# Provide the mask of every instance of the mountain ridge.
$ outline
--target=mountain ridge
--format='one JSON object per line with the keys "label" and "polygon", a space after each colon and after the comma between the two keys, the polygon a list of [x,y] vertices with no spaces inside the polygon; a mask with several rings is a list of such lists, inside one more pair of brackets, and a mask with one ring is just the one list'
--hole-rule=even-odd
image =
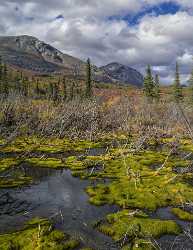
{"label": "mountain ridge", "polygon": [[[19,36],[0,36],[0,55],[5,63],[11,66],[30,71],[34,74],[55,74],[74,75],[78,75],[85,78],[86,67],[86,63],[79,59],[70,55],[62,53],[62,52],[50,45],[40,40],[35,37],[26,35]],[[99,67],[93,65],[93,77],[95,81],[100,82],[106,82],[111,83],[122,82],[125,84],[131,84],[141,86],[143,77],[138,71],[130,67],[115,62],[109,64],[105,66]],[[109,65],[115,64],[117,65],[116,71],[109,70]],[[122,69],[119,76],[118,70]]]}
{"label": "mountain ridge", "polygon": [[105,71],[105,73],[109,74],[112,78],[116,79],[116,80],[121,82],[127,84],[134,82],[137,86],[141,86],[143,82],[143,75],[135,69],[130,67],[131,66],[124,65],[120,63],[114,62],[113,62],[99,68]]}

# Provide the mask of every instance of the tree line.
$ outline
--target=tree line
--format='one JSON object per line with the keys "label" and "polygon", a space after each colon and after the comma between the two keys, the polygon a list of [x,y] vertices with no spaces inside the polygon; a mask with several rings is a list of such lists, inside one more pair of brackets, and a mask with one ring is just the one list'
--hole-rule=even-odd
{"label": "tree line", "polygon": [[71,79],[73,80],[68,79],[64,76],[54,80],[50,79],[46,85],[42,88],[40,79],[36,77],[31,77],[31,79],[20,71],[15,71],[7,67],[6,63],[3,63],[1,56],[0,59],[0,96],[4,98],[8,97],[10,93],[18,94],[20,96],[27,97],[31,96],[36,98],[45,97],[55,102],[60,101],[68,101],[78,97],[85,98],[90,98],[93,96],[92,87],[92,67],[90,59],[87,60],[86,69],[86,80],[84,85],[80,87],[77,83],[77,79]]}
{"label": "tree line", "polygon": [[[152,66],[148,65],[146,71],[146,75],[144,79],[144,86],[143,91],[145,95],[149,102],[158,101],[159,101],[161,97],[160,84],[159,75],[157,74],[156,73],[155,78],[152,73],[151,67]],[[174,81],[172,85],[172,90],[173,100],[177,103],[181,102],[184,100],[183,89],[180,78],[179,65],[177,61],[176,63],[175,72],[175,76]],[[192,71],[190,79],[189,78],[190,101],[193,102],[193,71]]]}

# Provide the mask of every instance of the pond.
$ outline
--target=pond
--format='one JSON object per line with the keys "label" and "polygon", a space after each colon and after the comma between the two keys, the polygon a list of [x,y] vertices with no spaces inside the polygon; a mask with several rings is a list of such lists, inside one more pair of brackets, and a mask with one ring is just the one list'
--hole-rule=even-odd
{"label": "pond", "polygon": [[24,165],[13,171],[23,171],[25,175],[30,176],[34,179],[35,183],[31,185],[20,188],[12,189],[0,189],[0,233],[17,230],[23,226],[25,222],[36,216],[51,219],[57,228],[78,238],[84,243],[96,249],[117,249],[110,238],[104,235],[93,228],[93,223],[103,218],[109,213],[115,212],[119,209],[114,206],[105,206],[97,207],[89,204],[87,195],[85,189],[89,183],[89,181],[81,180],[72,176],[69,170],[56,170],[44,168],[38,168]]}

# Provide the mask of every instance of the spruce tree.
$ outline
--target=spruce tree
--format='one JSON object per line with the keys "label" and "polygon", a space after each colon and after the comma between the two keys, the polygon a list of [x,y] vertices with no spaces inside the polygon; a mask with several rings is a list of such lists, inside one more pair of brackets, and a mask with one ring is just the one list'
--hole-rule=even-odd
{"label": "spruce tree", "polygon": [[15,91],[19,94],[21,93],[21,75],[18,71],[16,75],[14,78],[14,87]]}
{"label": "spruce tree", "polygon": [[0,55],[0,94],[2,94],[3,90],[3,84],[2,80],[3,76],[3,69],[2,58]]}
{"label": "spruce tree", "polygon": [[62,84],[62,97],[63,101],[66,101],[67,97],[67,92],[66,79],[67,78],[63,77]]}
{"label": "spruce tree", "polygon": [[92,95],[92,82],[91,69],[91,65],[90,60],[88,57],[87,63],[87,67],[86,82],[86,92],[85,94],[87,98],[90,98]]}
{"label": "spruce tree", "polygon": [[146,71],[146,75],[144,79],[144,91],[146,98],[147,96],[148,101],[152,101],[154,97],[154,89],[155,85],[154,84],[154,80],[152,74],[151,67],[149,64]]}
{"label": "spruce tree", "polygon": [[22,83],[22,93],[26,98],[28,96],[29,92],[29,81],[28,77],[24,77]]}
{"label": "spruce tree", "polygon": [[59,83],[54,83],[53,86],[53,101],[56,102],[58,101],[59,97]]}
{"label": "spruce tree", "polygon": [[19,71],[18,74],[18,91],[20,95],[22,94],[23,84],[23,76],[22,72]]}
{"label": "spruce tree", "polygon": [[190,103],[192,103],[193,105],[193,70],[192,70],[190,78],[188,82],[189,82],[189,91],[190,95],[189,100],[190,98]]}
{"label": "spruce tree", "polygon": [[35,92],[37,96],[38,98],[40,94],[39,82],[39,79],[36,80]]}
{"label": "spruce tree", "polygon": [[6,63],[5,65],[4,63],[3,68],[2,81],[3,89],[3,93],[5,97],[7,97],[9,93],[8,78],[8,71]]}
{"label": "spruce tree", "polygon": [[179,67],[178,63],[176,61],[176,66],[175,79],[174,83],[173,88],[174,101],[178,103],[179,102],[183,100],[182,87],[180,82],[180,78]]}
{"label": "spruce tree", "polygon": [[74,99],[74,92],[75,84],[73,80],[70,88],[69,99],[72,100]]}
{"label": "spruce tree", "polygon": [[160,75],[156,74],[154,84],[154,97],[156,101],[159,101],[160,99],[160,85],[159,76]]}
{"label": "spruce tree", "polygon": [[53,83],[50,82],[49,84],[48,95],[50,100],[54,99],[53,98],[53,94],[54,90]]}

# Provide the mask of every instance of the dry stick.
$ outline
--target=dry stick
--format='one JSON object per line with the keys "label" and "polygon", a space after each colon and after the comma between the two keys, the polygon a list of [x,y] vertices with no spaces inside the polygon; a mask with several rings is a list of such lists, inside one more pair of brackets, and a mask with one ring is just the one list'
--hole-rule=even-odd
{"label": "dry stick", "polygon": [[18,131],[21,125],[20,123],[16,128],[14,132],[8,137],[7,142],[2,145],[0,145],[0,149],[3,148],[7,147],[10,143],[14,141],[15,137],[16,139],[18,135]]}
{"label": "dry stick", "polygon": [[41,225],[39,223],[38,228],[38,238],[40,238],[41,232]]}
{"label": "dry stick", "polygon": [[189,153],[182,159],[185,160],[191,156],[192,154],[192,152]]}
{"label": "dry stick", "polygon": [[164,168],[169,159],[169,158],[172,154],[174,150],[174,148],[172,148],[169,152],[164,162],[160,168],[158,168],[158,171],[157,169],[156,174],[162,169]]}
{"label": "dry stick", "polygon": [[189,232],[185,230],[183,231],[186,236],[193,242],[193,238],[190,232]]}
{"label": "dry stick", "polygon": [[93,167],[90,173],[90,175],[92,175],[95,169],[95,167]]}
{"label": "dry stick", "polygon": [[177,239],[181,237],[182,235],[183,234],[176,236],[172,244],[170,249],[173,250],[173,248],[175,244],[177,241]]}
{"label": "dry stick", "polygon": [[181,106],[179,105],[181,104],[177,104],[177,108],[178,107],[185,122],[186,123],[187,129],[192,140],[193,142],[193,132],[189,121],[188,120],[188,119],[185,114]]}
{"label": "dry stick", "polygon": [[121,247],[124,246],[124,245],[126,242],[128,234],[128,231],[127,231],[124,236],[123,240],[121,244]]}
{"label": "dry stick", "polygon": [[[178,107],[185,122],[187,129],[188,132],[192,141],[193,141],[193,133],[191,125],[181,106],[178,104],[177,107]],[[184,230],[184,234],[189,237],[192,242],[193,242],[193,239],[190,232],[189,233],[185,231]]]}
{"label": "dry stick", "polygon": [[[157,249],[162,250],[158,242],[152,237],[150,237],[149,241],[146,243],[149,244],[149,243],[154,247],[152,248]],[[145,242],[144,241],[144,243],[145,243]]]}
{"label": "dry stick", "polygon": [[[127,176],[131,175],[134,179],[135,187],[136,190],[137,188],[137,183],[140,176],[137,172],[137,174],[133,171],[132,171],[130,167],[128,167],[126,163],[126,159],[125,155],[121,152],[122,158],[123,156],[123,160],[125,167],[125,168],[127,171]],[[148,136],[145,136],[137,147],[134,151],[135,152],[139,151],[142,146],[147,139],[148,138],[150,138],[150,135],[146,135]],[[122,149],[127,147],[128,143],[126,143],[122,148]],[[119,142],[117,140],[118,145],[120,146]],[[131,151],[132,153],[132,150]]]}
{"label": "dry stick", "polygon": [[137,147],[133,150],[130,151],[138,152],[141,148],[146,140],[151,137],[149,136],[151,135],[147,135],[146,137],[145,135],[141,142],[139,141],[140,144],[137,146],[136,144]]}
{"label": "dry stick", "polygon": [[64,222],[64,217],[61,210],[60,209],[60,214],[62,222]]}

